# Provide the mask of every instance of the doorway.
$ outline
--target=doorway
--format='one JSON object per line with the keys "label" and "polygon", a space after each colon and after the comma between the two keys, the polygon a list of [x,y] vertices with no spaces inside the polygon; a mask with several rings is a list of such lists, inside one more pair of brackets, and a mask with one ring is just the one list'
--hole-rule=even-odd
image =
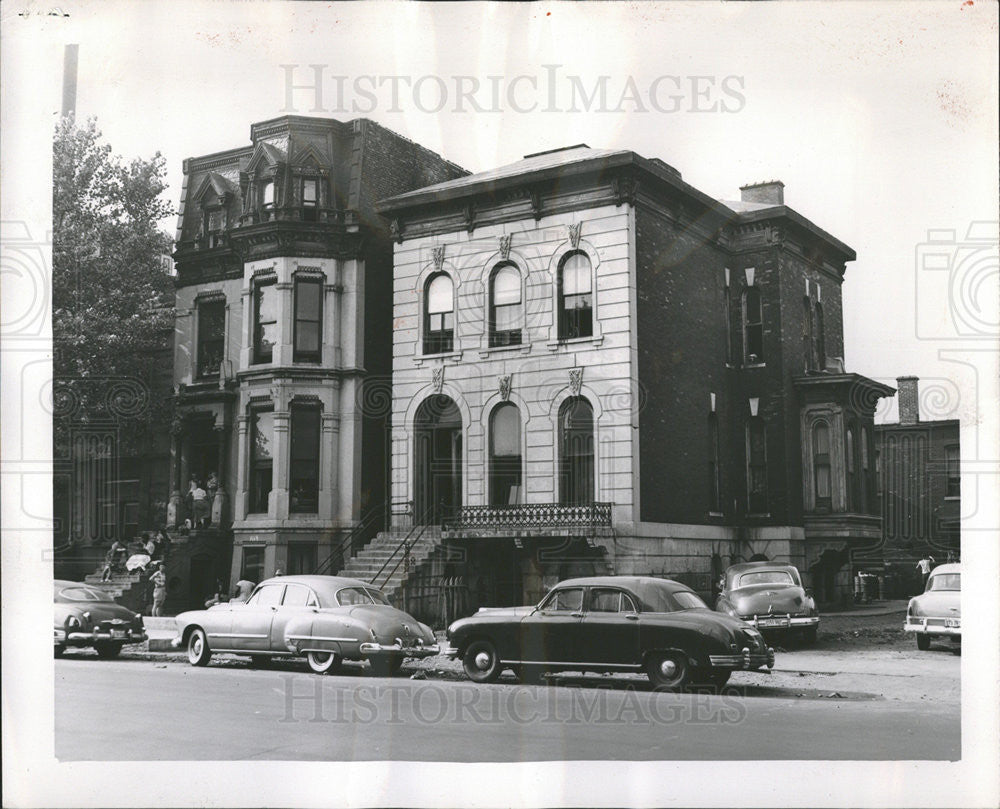
{"label": "doorway", "polygon": [[450,397],[443,395],[434,395],[422,402],[417,411],[414,428],[415,444],[415,490],[414,517],[417,523],[439,524],[462,504],[462,419],[458,407]]}

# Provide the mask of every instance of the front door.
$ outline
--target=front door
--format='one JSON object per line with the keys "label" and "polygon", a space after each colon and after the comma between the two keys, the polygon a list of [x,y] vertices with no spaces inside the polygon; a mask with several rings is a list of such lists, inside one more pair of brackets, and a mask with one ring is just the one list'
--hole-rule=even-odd
{"label": "front door", "polygon": [[233,648],[249,652],[266,652],[271,650],[270,637],[272,624],[279,610],[285,585],[277,582],[259,587],[248,600],[244,608],[233,612],[232,634]]}
{"label": "front door", "polygon": [[529,662],[561,664],[581,661],[579,650],[582,640],[584,591],[582,587],[570,587],[554,590],[537,610],[522,620],[520,627],[522,660]]}
{"label": "front door", "polygon": [[415,421],[415,509],[414,518],[417,524],[439,524],[462,504],[462,422],[460,410],[448,396],[431,396],[419,406]]}

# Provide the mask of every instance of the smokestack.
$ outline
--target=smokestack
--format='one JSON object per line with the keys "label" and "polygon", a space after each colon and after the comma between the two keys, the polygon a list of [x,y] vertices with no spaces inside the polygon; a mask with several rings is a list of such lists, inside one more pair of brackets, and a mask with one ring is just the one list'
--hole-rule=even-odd
{"label": "smokestack", "polygon": [[897,377],[899,421],[900,424],[915,424],[919,422],[919,410],[918,377],[914,376]]}
{"label": "smokestack", "polygon": [[740,187],[742,202],[761,203],[778,206],[784,204],[783,192],[784,183],[778,180],[750,184]]}
{"label": "smokestack", "polygon": [[64,52],[64,69],[62,103],[62,116],[75,115],[77,87],[77,72],[79,44],[66,44]]}

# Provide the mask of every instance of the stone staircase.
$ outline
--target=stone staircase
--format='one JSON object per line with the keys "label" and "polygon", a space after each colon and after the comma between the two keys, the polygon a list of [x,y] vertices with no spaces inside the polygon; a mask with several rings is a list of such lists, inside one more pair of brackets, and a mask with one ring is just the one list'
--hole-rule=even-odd
{"label": "stone staircase", "polygon": [[403,550],[399,547],[405,538],[410,537],[410,570],[417,570],[441,544],[441,530],[439,525],[413,529],[395,529],[378,533],[371,542],[345,565],[338,575],[358,579],[376,585],[392,600],[402,586],[407,572],[403,560]]}
{"label": "stone staircase", "polygon": [[107,582],[102,580],[103,563],[92,573],[87,575],[84,580],[88,585],[106,592],[118,603],[140,614],[147,610],[147,576],[137,571],[113,574]]}

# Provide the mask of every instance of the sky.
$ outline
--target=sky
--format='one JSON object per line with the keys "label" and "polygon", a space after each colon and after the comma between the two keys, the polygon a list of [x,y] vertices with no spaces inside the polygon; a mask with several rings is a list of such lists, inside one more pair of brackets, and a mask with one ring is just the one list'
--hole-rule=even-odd
{"label": "sky", "polygon": [[[172,203],[179,200],[183,158],[248,144],[250,123],[290,112],[339,118],[370,117],[475,172],[508,163],[532,152],[579,143],[598,148],[627,148],[674,165],[692,185],[719,199],[738,199],[740,184],[774,178],[784,181],[786,203],[858,251],[843,288],[846,368],[892,384],[899,374],[922,377],[924,418],[973,417],[971,390],[978,372],[939,352],[996,344],[1000,292],[997,285],[997,6],[975,2],[715,4],[361,4],[221,2],[63,3],[64,18],[46,20],[47,61],[59,71],[64,43],[80,43],[77,115],[95,117],[113,149],[126,156],[165,155]],[[322,91],[294,89],[288,107],[288,84],[314,85],[318,65]],[[878,419],[894,418],[893,403],[883,402]],[[985,233],[986,243],[968,239],[970,225]],[[929,234],[944,243],[927,248]],[[477,81],[478,92],[460,95]]]}

